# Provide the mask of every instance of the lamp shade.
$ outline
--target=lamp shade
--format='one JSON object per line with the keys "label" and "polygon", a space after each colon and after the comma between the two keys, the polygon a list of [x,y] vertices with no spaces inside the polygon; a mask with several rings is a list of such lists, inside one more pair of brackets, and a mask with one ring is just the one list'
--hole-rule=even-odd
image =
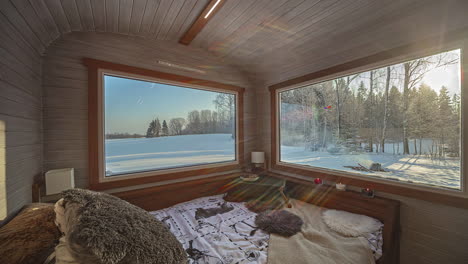
{"label": "lamp shade", "polygon": [[68,189],[75,188],[74,179],[74,168],[65,168],[63,169],[57,169],[48,171],[45,175],[46,189],[46,195],[56,194]]}
{"label": "lamp shade", "polygon": [[264,163],[265,161],[265,153],[263,152],[251,152],[251,162],[254,163]]}

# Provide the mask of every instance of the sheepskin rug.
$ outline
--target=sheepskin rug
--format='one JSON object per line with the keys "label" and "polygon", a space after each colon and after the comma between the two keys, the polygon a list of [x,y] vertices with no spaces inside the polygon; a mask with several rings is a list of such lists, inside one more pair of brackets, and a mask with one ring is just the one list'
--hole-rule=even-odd
{"label": "sheepskin rug", "polygon": [[363,215],[356,214],[344,211],[329,209],[331,210],[325,210],[322,214],[322,218],[327,226],[331,229],[340,234],[344,236],[352,237],[365,236],[365,235],[376,231],[380,229],[384,225],[376,219]]}

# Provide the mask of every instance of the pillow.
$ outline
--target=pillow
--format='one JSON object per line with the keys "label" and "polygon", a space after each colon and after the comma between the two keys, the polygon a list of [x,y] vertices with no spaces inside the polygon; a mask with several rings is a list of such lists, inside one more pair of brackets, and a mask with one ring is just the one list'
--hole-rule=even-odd
{"label": "pillow", "polygon": [[331,229],[340,234],[344,236],[354,237],[363,236],[370,233],[374,232],[380,229],[384,225],[376,219],[364,215],[356,214],[344,211],[330,209],[326,210],[322,213],[322,218],[327,226]]}
{"label": "pillow", "polygon": [[266,232],[288,237],[292,236],[301,231],[303,220],[298,216],[285,210],[273,211],[268,210],[261,213],[256,216],[255,223],[258,227]]}
{"label": "pillow", "polygon": [[43,263],[45,260],[54,250],[55,245],[61,234],[54,223],[55,214],[53,204],[34,203],[24,207],[17,216],[0,229],[0,263],[15,263],[30,264]]}
{"label": "pillow", "polygon": [[66,243],[71,255],[82,263],[125,264],[172,264],[187,263],[187,256],[181,244],[165,225],[146,211],[114,196],[82,189],[70,189],[62,193],[65,223],[61,228],[64,229]]}

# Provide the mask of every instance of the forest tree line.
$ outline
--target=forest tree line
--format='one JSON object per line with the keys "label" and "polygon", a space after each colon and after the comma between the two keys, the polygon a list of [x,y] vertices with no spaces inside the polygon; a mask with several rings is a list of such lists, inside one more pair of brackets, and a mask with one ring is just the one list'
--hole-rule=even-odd
{"label": "forest tree line", "polygon": [[[425,154],[433,157],[460,156],[460,96],[457,92],[450,95],[448,87],[438,87],[438,92],[422,81],[431,70],[459,63],[459,54],[443,53],[395,65],[287,91],[281,92],[281,144],[288,146],[304,145],[309,151],[336,150],[378,152],[388,152],[396,154]],[[422,144],[429,139],[431,144]],[[385,148],[392,145],[391,151]]]}
{"label": "forest tree line", "polygon": [[201,110],[193,110],[188,113],[186,118],[180,117],[170,118],[167,123],[166,119],[162,121],[157,117],[149,122],[146,134],[146,138],[182,135],[201,134],[224,133],[234,133],[235,123],[235,96],[230,94],[219,93],[213,102],[216,108],[216,111],[207,109]]}

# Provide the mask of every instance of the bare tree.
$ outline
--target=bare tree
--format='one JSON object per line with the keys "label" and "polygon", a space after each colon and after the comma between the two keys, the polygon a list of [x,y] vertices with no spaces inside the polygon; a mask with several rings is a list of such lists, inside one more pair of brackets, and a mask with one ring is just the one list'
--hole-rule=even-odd
{"label": "bare tree", "polygon": [[381,147],[381,151],[385,153],[385,144],[386,134],[388,115],[388,103],[389,93],[390,83],[391,71],[391,67],[387,67],[386,70],[387,74],[386,75],[385,87],[384,98],[384,106],[383,125],[382,130]]}
{"label": "bare tree", "polygon": [[185,119],[183,118],[172,118],[169,123],[169,128],[171,136],[172,135],[181,135],[183,130],[183,126],[185,125]]}

